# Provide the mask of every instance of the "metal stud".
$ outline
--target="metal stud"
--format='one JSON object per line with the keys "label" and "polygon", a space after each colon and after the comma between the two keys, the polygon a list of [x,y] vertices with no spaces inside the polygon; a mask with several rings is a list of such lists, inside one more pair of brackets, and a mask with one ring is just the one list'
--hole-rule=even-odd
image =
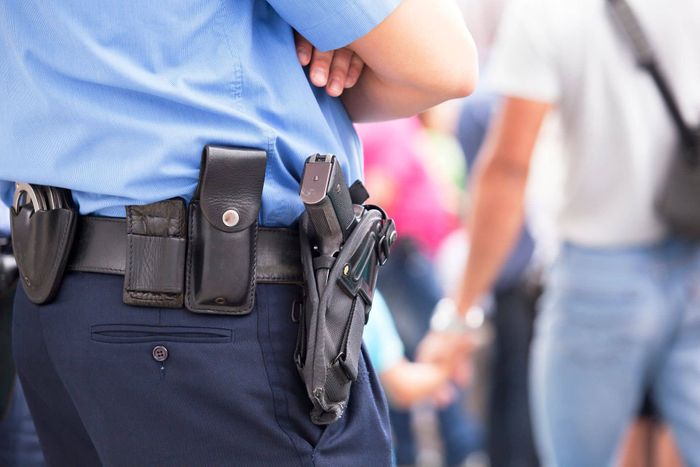
{"label": "metal stud", "polygon": [[237,211],[233,209],[228,209],[230,210],[225,211],[222,217],[222,220],[225,226],[229,227],[233,227],[237,225],[240,221],[240,217]]}

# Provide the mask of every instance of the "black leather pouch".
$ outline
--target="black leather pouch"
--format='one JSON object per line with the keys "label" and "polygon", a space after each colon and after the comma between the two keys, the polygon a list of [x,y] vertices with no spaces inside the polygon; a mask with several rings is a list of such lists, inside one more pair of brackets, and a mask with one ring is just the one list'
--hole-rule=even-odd
{"label": "black leather pouch", "polygon": [[60,189],[56,189],[34,185],[25,185],[25,189],[18,188],[14,205],[11,210],[12,245],[19,270],[21,282],[27,296],[32,303],[41,304],[50,302],[55,296],[60,286],[74,239],[78,215],[77,209],[67,202],[61,207],[54,206],[49,209],[47,198],[62,193]]}
{"label": "black leather pouch", "polygon": [[123,302],[128,305],[173,308],[182,307],[184,296],[184,286],[183,282],[186,251],[186,210],[184,200],[178,198],[142,206],[127,206],[127,240],[126,263],[123,293]]}
{"label": "black leather pouch", "polygon": [[252,310],[254,303],[256,268],[256,245],[259,213],[266,168],[266,152],[261,150],[208,146],[204,149],[198,188],[189,207],[189,243],[187,253],[185,306],[192,312],[223,314],[246,314]]}

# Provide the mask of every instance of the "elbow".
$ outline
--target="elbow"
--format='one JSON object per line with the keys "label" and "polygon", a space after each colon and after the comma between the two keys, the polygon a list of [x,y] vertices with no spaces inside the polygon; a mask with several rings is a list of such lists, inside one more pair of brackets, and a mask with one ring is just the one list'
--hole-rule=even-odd
{"label": "elbow", "polygon": [[458,80],[454,83],[453,90],[453,98],[463,98],[472,94],[475,90],[478,83],[478,67],[463,70],[458,76]]}
{"label": "elbow", "polygon": [[459,59],[454,61],[453,68],[451,72],[451,98],[463,98],[472,94],[475,90],[477,86],[479,78],[479,72],[478,55],[473,41],[469,40],[463,48],[463,52]]}
{"label": "elbow", "polygon": [[467,41],[465,45],[459,49],[459,54],[448,62],[443,63],[441,72],[439,72],[442,77],[440,89],[440,96],[441,100],[446,100],[466,97],[472,94],[475,90],[477,86],[479,78],[479,67],[476,49],[472,41]]}

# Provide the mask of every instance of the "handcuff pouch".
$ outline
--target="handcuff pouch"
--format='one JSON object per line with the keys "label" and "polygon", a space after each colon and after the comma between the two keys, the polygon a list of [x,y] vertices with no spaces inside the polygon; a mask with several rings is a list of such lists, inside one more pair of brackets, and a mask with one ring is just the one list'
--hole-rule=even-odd
{"label": "handcuff pouch", "polygon": [[[77,208],[68,199],[70,193],[57,188],[25,184],[18,184],[14,202],[10,216],[13,249],[19,270],[21,283],[28,298],[32,303],[41,305],[52,301],[59,289],[73,244],[78,216]],[[52,205],[48,207],[50,198]]]}

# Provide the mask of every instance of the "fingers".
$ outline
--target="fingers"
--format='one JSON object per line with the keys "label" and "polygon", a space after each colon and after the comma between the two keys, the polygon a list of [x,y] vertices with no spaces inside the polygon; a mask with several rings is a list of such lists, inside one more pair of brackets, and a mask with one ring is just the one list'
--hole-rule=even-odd
{"label": "fingers", "polygon": [[322,52],[315,48],[307,39],[295,32],[295,43],[298,60],[302,66],[310,66],[309,74],[312,84],[318,87],[325,87],[328,94],[333,97],[339,97],[345,89],[355,86],[359,80],[365,65],[361,58],[348,49],[340,49],[332,51]]}
{"label": "fingers", "polygon": [[295,32],[295,40],[297,55],[300,62],[302,66],[307,66],[311,62],[313,50],[313,45],[306,39],[302,36]]}
{"label": "fingers", "polygon": [[464,388],[468,386],[472,379],[472,366],[467,360],[463,360],[456,363],[452,375],[452,379],[459,387]]}
{"label": "fingers", "polygon": [[456,399],[458,395],[456,389],[449,384],[446,384],[435,392],[433,396],[433,403],[439,408],[444,408],[451,404]]}
{"label": "fingers", "polygon": [[364,68],[364,63],[357,54],[353,53],[345,82],[345,88],[350,88],[356,85],[361,75]]}
{"label": "fingers", "polygon": [[332,62],[330,72],[330,77],[326,89],[328,94],[333,97],[337,97],[341,95],[343,91],[347,87],[347,79],[354,53],[348,49],[340,49],[335,52]]}
{"label": "fingers", "polygon": [[333,62],[335,51],[322,52],[314,48],[311,63],[310,73],[309,75],[312,83],[318,87],[324,87],[328,84],[328,80],[330,72],[331,63]]}

